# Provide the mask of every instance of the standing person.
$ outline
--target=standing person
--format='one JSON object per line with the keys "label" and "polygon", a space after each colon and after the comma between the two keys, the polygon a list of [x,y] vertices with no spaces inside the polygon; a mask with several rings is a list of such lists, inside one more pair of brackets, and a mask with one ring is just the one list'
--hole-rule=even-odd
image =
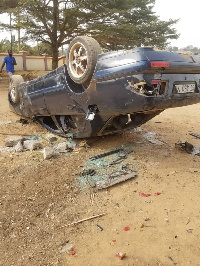
{"label": "standing person", "polygon": [[8,50],[8,56],[5,57],[1,68],[0,71],[1,74],[3,68],[5,65],[6,63],[6,71],[10,77],[12,76],[15,70],[14,69],[14,65],[17,65],[16,61],[12,54],[12,50]]}

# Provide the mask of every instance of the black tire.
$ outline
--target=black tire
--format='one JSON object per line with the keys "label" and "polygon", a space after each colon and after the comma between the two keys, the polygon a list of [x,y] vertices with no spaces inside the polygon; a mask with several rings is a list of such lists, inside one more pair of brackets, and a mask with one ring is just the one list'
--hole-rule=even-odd
{"label": "black tire", "polygon": [[14,75],[10,77],[9,93],[10,99],[13,103],[19,103],[20,101],[20,97],[18,89],[19,88],[19,84],[23,82],[24,82],[24,80],[22,76],[18,75]]}
{"label": "black tire", "polygon": [[69,46],[67,56],[67,67],[70,78],[76,83],[81,84],[85,84],[89,82],[90,82],[91,78],[92,78],[97,61],[98,56],[102,51],[102,50],[99,44],[96,40],[91,37],[85,36],[78,36],[73,39]]}

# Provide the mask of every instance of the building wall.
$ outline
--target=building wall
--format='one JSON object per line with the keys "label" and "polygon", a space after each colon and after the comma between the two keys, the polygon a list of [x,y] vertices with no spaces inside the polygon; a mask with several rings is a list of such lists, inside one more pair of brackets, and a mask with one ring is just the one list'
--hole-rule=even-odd
{"label": "building wall", "polygon": [[[17,54],[13,54],[14,58],[15,57],[17,64],[15,67],[15,70],[18,71],[35,71],[40,70],[45,71],[52,70],[52,57],[48,57],[47,53],[41,56],[27,56],[25,51],[22,51]],[[65,56],[59,58],[58,65],[60,66],[66,63],[66,58]],[[0,66],[2,65],[4,57],[7,56],[7,53],[0,53]],[[4,66],[4,70],[6,69]]]}
{"label": "building wall", "polygon": [[[35,70],[46,70],[45,67],[44,57],[38,56],[27,56],[26,59],[26,66],[28,71]],[[49,69],[51,68],[47,69],[47,70],[51,70]]]}

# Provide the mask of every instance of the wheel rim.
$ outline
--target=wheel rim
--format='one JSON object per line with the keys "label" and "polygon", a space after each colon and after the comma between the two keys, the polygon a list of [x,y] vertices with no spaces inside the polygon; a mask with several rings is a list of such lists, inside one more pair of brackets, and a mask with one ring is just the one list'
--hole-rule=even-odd
{"label": "wheel rim", "polygon": [[82,43],[75,43],[71,48],[69,54],[69,66],[70,70],[73,74],[73,76],[77,78],[81,78],[85,73],[87,69],[88,62],[87,51],[85,47]]}

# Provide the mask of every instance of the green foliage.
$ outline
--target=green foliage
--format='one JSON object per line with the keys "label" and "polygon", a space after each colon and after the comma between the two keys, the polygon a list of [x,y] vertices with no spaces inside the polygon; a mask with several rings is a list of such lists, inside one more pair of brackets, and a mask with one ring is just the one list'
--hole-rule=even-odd
{"label": "green foliage", "polygon": [[[8,50],[11,49],[11,45],[10,40],[8,40],[7,38],[0,41],[0,52],[3,53],[7,53]],[[12,49],[14,53],[18,51],[17,41],[16,43],[14,36],[12,36]]]}
{"label": "green foliage", "polygon": [[[53,55],[50,47],[49,46],[49,45],[43,43],[39,43],[35,46],[31,46],[26,43],[23,42],[21,45],[21,50],[27,52],[27,55],[34,55],[38,56],[46,53],[47,54],[50,56],[52,56]],[[7,52],[11,47],[11,45],[10,40],[8,40],[7,38],[0,41],[0,53],[7,53]],[[12,49],[13,53],[18,53],[18,41],[15,41],[15,39],[13,35],[12,42]]]}
{"label": "green foliage", "polygon": [[1,0],[0,3],[0,13],[5,13],[11,11],[9,10],[17,7],[19,3],[18,4],[18,0]]}
{"label": "green foliage", "polygon": [[81,35],[91,35],[100,42],[101,46],[107,49],[116,49],[127,48],[135,46],[146,45],[156,46],[162,48],[167,45],[168,40],[178,38],[176,31],[173,27],[177,20],[162,21],[156,16],[152,10],[156,0],[106,0],[101,1],[97,0],[25,0],[19,0],[19,7],[16,11],[15,16],[16,17],[14,25],[15,29],[22,28],[26,30],[26,35],[30,40],[34,40],[38,42],[46,43],[51,49],[53,56],[53,68],[57,67],[58,59],[58,49],[71,41],[74,36]]}

